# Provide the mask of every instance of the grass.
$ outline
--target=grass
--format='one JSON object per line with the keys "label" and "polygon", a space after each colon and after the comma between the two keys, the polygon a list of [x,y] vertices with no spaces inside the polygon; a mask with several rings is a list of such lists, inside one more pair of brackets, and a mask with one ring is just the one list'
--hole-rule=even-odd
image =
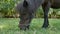
{"label": "grass", "polygon": [[60,34],[60,19],[49,19],[49,24],[50,24],[49,28],[46,29],[42,28],[41,28],[43,24],[43,19],[41,18],[34,18],[31,23],[30,28],[29,30],[23,31],[24,30],[19,30],[18,26],[19,20],[19,18],[0,18],[0,34]]}

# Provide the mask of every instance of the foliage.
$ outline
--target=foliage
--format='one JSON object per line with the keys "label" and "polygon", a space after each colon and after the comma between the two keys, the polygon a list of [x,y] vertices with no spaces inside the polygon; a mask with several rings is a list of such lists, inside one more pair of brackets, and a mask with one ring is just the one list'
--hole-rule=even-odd
{"label": "foliage", "polygon": [[9,15],[9,17],[15,14],[14,8],[16,3],[17,3],[18,0],[0,0],[0,12],[3,14],[5,14],[3,15],[8,17]]}
{"label": "foliage", "polygon": [[[56,9],[50,8],[48,15],[49,18],[60,18],[60,9]],[[40,7],[36,12],[36,16],[35,17],[39,18],[40,17],[44,17],[44,13],[42,7]]]}
{"label": "foliage", "polygon": [[39,7],[37,11],[36,12],[36,16],[34,17],[40,18],[38,17],[43,17],[43,12],[42,7]]}
{"label": "foliage", "polygon": [[[16,12],[14,8],[15,6],[18,2],[19,1],[20,3],[20,0],[0,0],[0,17],[19,17],[19,13],[18,15],[17,10]],[[49,18],[60,18],[60,9],[54,9],[50,8],[49,15],[48,14]],[[39,18],[40,17],[44,17],[43,13],[44,15],[42,7],[39,7],[37,11],[36,12],[35,17]]]}

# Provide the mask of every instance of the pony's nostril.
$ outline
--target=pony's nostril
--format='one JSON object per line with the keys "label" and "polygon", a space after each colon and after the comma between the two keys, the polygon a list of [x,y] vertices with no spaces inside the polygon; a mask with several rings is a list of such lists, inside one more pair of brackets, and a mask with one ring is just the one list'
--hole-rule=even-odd
{"label": "pony's nostril", "polygon": [[20,28],[20,30],[26,30],[26,28]]}
{"label": "pony's nostril", "polygon": [[20,27],[20,30],[24,30],[25,29]]}
{"label": "pony's nostril", "polygon": [[22,29],[21,27],[20,30]]}

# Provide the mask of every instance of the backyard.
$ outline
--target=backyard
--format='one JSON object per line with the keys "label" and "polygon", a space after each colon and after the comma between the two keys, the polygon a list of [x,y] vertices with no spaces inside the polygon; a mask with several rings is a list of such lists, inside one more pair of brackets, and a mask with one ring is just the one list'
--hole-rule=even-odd
{"label": "backyard", "polygon": [[[49,13],[48,13],[48,16],[47,16],[44,13],[43,9],[42,9],[42,6],[40,6],[36,11],[35,13],[34,12],[29,12],[30,10],[29,11],[26,11],[26,12],[28,12],[27,14],[29,17],[30,15],[34,15],[32,17],[34,16],[34,18],[32,20],[30,24],[30,29],[25,31],[24,30],[20,30],[18,26],[19,25],[19,22],[21,18],[21,15],[20,12],[16,11],[16,8],[18,4],[21,3],[22,0],[0,0],[0,34],[60,34],[60,8],[59,9],[53,9],[53,8],[50,8]],[[49,18],[49,27],[45,29],[45,28],[42,28],[42,26],[44,22],[44,15]],[[24,13],[25,12],[25,10],[21,10],[22,13]],[[29,2],[35,6],[34,3]],[[46,22],[45,23],[47,23],[48,21],[46,20]],[[23,15],[26,15],[26,14],[24,14],[22,15],[23,16]],[[23,23],[23,21],[21,22],[20,23]],[[25,7],[21,5],[22,7]],[[34,14],[32,14],[32,13],[34,13]],[[26,16],[24,16],[25,18]],[[29,20],[27,20],[28,22]],[[54,3],[54,0],[53,0]],[[33,7],[31,8],[32,9]],[[28,5],[29,6],[29,4]],[[19,7],[20,8],[20,6]],[[30,0],[29,0],[30,1]],[[60,0],[59,0],[60,1]],[[34,1],[33,1],[34,2]],[[39,3],[38,3],[39,4]],[[48,6],[49,6],[49,5]],[[60,5],[59,6],[60,6]],[[19,9],[20,10],[20,9]],[[30,14],[31,13],[31,14]],[[47,13],[46,13],[47,14]],[[28,14],[29,14],[29,15]],[[29,18],[30,19],[30,18]],[[27,23],[27,22],[26,22]],[[20,27],[21,28],[21,27]]]}

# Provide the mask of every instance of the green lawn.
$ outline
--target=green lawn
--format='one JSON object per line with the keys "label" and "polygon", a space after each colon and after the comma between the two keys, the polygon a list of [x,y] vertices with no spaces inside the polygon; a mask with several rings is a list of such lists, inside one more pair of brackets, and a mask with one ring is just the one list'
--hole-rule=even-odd
{"label": "green lawn", "polygon": [[50,24],[49,28],[46,29],[42,28],[41,27],[43,23],[43,19],[41,18],[36,18],[32,20],[30,27],[30,29],[25,31],[19,30],[18,26],[19,18],[0,18],[0,34],[60,34],[60,19],[49,19]]}

